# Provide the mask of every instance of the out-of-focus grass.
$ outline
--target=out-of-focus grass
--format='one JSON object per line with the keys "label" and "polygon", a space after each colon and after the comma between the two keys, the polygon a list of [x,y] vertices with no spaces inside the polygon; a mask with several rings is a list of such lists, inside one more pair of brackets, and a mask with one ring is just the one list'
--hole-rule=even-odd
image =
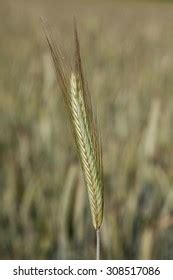
{"label": "out-of-focus grass", "polygon": [[132,3],[120,4],[113,1],[85,1],[60,4],[60,1],[24,1],[20,0],[14,3],[10,1],[5,3],[1,1],[0,48],[0,251],[0,259],[94,258],[94,236],[86,193],[63,106],[52,67],[49,53],[38,16],[46,16],[59,43],[66,49],[68,54],[72,54],[72,29],[73,15],[77,16],[81,42],[82,56],[90,87],[97,109],[102,134],[105,190],[105,216],[102,231],[102,258],[140,258],[173,259],[173,252],[173,131],[172,127],[173,119],[173,67],[172,8],[171,4],[138,4]]}

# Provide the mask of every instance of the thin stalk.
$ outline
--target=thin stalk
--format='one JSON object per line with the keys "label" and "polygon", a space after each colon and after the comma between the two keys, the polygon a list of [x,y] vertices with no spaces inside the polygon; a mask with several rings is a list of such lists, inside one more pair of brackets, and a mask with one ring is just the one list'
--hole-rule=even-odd
{"label": "thin stalk", "polygon": [[96,260],[99,260],[100,258],[100,229],[97,229],[96,232]]}

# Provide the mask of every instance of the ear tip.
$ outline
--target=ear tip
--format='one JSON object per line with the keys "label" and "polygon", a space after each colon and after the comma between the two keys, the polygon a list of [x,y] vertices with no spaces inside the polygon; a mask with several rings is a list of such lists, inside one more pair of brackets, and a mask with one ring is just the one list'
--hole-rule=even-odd
{"label": "ear tip", "polygon": [[74,30],[75,36],[78,40],[78,35],[77,24],[77,20],[75,16],[74,17]]}

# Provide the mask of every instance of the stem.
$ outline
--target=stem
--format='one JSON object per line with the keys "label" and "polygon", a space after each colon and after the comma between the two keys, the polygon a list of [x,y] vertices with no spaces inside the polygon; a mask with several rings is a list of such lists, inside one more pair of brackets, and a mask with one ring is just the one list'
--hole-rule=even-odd
{"label": "stem", "polygon": [[100,258],[100,231],[98,228],[96,231],[96,260],[99,260]]}

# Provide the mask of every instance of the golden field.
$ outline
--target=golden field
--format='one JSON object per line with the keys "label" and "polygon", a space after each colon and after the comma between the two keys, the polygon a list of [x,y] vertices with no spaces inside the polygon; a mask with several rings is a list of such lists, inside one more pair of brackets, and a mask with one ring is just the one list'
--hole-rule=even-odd
{"label": "golden field", "polygon": [[65,51],[70,62],[73,62],[74,47],[73,36],[73,20],[76,16],[80,39],[82,58],[85,71],[102,135],[103,152],[105,208],[103,226],[101,230],[101,259],[173,259],[173,42],[172,29],[173,7],[171,3],[160,3],[147,1],[143,3],[90,0],[76,1],[43,0],[37,1],[31,0],[1,1],[0,6],[0,140],[0,259],[95,259],[95,234],[92,226],[87,194],[84,185],[81,171],[60,92],[56,79],[49,51],[42,28],[40,17],[48,24],[57,42]]}

